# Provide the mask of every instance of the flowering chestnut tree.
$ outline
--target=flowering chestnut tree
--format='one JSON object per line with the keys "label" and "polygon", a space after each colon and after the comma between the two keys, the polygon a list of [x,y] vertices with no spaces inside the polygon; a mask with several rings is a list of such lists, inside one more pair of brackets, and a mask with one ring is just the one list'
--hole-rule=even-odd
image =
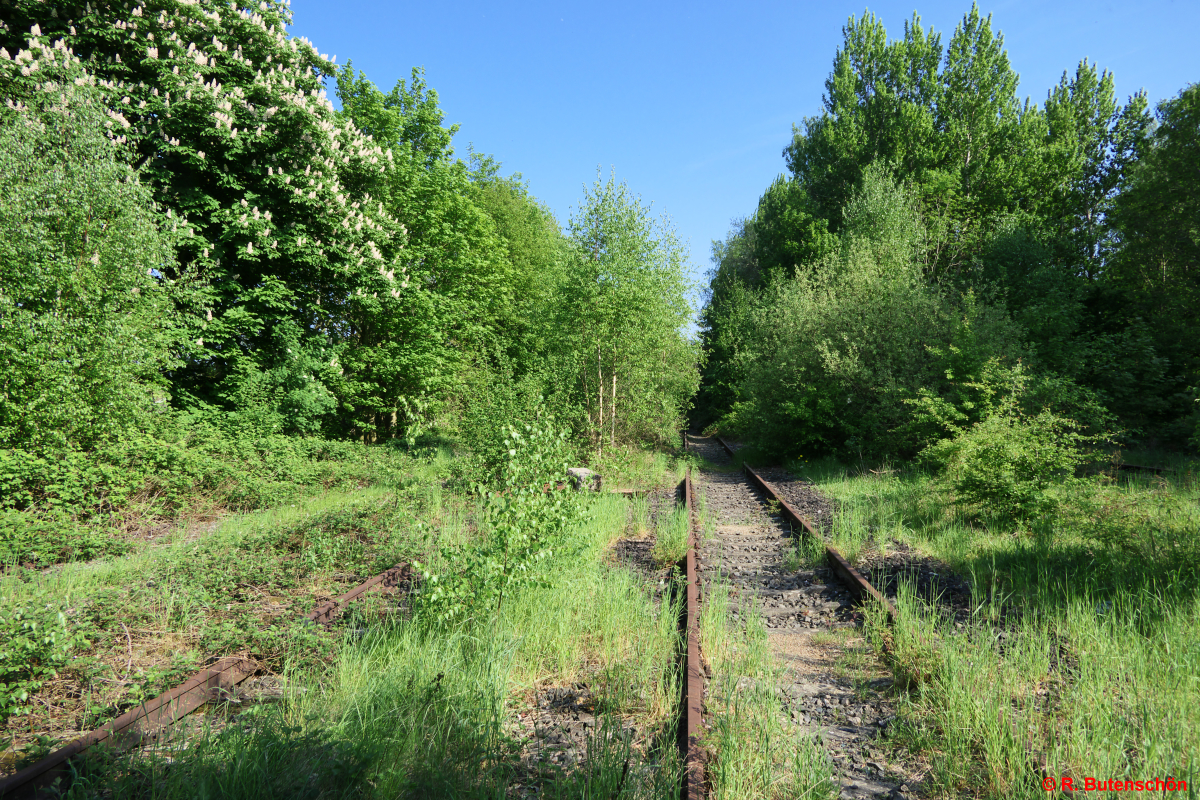
{"label": "flowering chestnut tree", "polygon": [[420,340],[364,359],[355,352],[393,341],[386,321],[426,302],[405,258],[406,229],[380,200],[397,165],[396,155],[335,113],[323,90],[323,77],[333,74],[332,62],[307,41],[287,35],[290,12],[283,2],[238,5],[211,0],[48,4],[23,0],[4,9],[0,77],[9,103],[19,103],[53,80],[93,86],[106,98],[108,134],[135,154],[136,166],[175,225],[192,234],[179,243],[177,263],[163,277],[200,281],[188,315],[194,328],[183,365],[171,375],[177,398],[239,408],[258,402],[261,424],[272,429],[312,430],[324,423],[363,433],[374,416],[394,408],[422,358]]}

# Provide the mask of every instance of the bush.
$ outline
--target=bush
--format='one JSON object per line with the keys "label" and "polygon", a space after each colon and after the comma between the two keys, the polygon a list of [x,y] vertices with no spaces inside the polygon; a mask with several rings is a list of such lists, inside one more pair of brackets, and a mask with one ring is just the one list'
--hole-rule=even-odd
{"label": "bush", "polygon": [[985,513],[1001,520],[1025,523],[1055,510],[1061,500],[1054,488],[1073,481],[1075,469],[1090,459],[1083,446],[1099,442],[1099,438],[1080,433],[1078,423],[1047,410],[1031,415],[1020,410],[1017,396],[1004,399],[997,410],[971,427],[962,429],[954,436],[931,445],[921,454],[924,461],[943,467],[960,501],[977,506]]}
{"label": "bush", "polygon": [[501,609],[506,595],[519,586],[545,585],[540,564],[564,544],[563,535],[579,519],[584,506],[579,494],[572,489],[556,490],[556,483],[566,480],[570,447],[566,429],[560,428],[548,414],[528,424],[505,427],[503,434],[506,460],[498,480],[490,486],[478,484],[475,492],[486,498],[482,538],[463,546],[443,547],[438,554],[439,571],[415,561],[424,578],[424,586],[417,598],[416,611],[430,624],[442,625],[457,624],[487,617]]}
{"label": "bush", "polygon": [[507,428],[513,419],[534,419],[548,411],[541,393],[547,377],[540,373],[528,373],[519,379],[514,374],[509,363],[503,361],[495,368],[481,367],[466,373],[461,397],[457,402],[457,435],[467,451],[453,466],[455,481],[470,486],[482,483],[488,484],[499,481],[509,459],[505,442]]}
{"label": "bush", "polygon": [[98,95],[91,87],[48,81],[26,105],[16,104],[0,116],[0,279],[0,447],[19,447],[38,454],[92,448],[150,424],[155,409],[165,404],[167,392],[161,371],[173,365],[184,333],[174,309],[183,287],[165,277],[176,273],[171,228],[179,222],[159,213],[149,191],[123,159],[129,154],[105,133],[106,118]]}
{"label": "bush", "polygon": [[28,712],[27,700],[45,681],[57,674],[57,670],[68,663],[70,651],[78,645],[85,644],[81,633],[70,630],[66,617],[62,610],[49,605],[42,607],[27,603],[10,605],[10,599],[0,596],[0,724],[9,716]]}
{"label": "bush", "polygon": [[63,515],[43,516],[12,510],[0,510],[0,565],[17,564],[38,568],[65,561],[84,560],[126,552],[129,545],[114,538],[110,529],[102,523],[90,524],[77,522]]}
{"label": "bush", "polygon": [[52,456],[19,449],[0,449],[0,563],[25,563],[41,566],[67,560],[92,558],[127,548],[114,534],[129,523],[131,517],[178,516],[195,507],[247,511],[288,502],[309,488],[350,489],[371,485],[396,485],[402,478],[397,461],[403,457],[393,447],[278,434],[258,437],[230,435],[195,415],[166,415],[156,433],[125,436],[89,452],[69,448]]}
{"label": "bush", "polygon": [[[909,424],[914,413],[908,401],[924,387],[937,387],[944,379],[946,368],[940,355],[955,342],[957,319],[963,313],[925,279],[919,256],[926,233],[906,190],[895,185],[885,173],[872,169],[846,210],[840,251],[821,263],[802,266],[793,278],[777,280],[764,291],[751,311],[736,366],[743,371],[742,402],[733,410],[739,431],[770,455],[789,457],[816,452],[882,456],[914,453],[920,445]],[[965,312],[970,321],[970,358],[982,362],[995,356],[1019,354],[1019,335],[1001,310],[971,301]]]}

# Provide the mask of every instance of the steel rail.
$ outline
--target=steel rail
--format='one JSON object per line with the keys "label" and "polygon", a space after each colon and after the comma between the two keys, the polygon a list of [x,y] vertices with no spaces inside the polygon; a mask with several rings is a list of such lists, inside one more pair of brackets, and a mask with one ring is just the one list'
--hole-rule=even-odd
{"label": "steel rail", "polygon": [[1174,470],[1167,468],[1142,465],[1128,464],[1122,463],[1117,465],[1117,470],[1130,472],[1141,473],[1161,474],[1167,472],[1173,472]]}
{"label": "steel rail", "polygon": [[337,612],[350,603],[359,599],[367,592],[375,588],[394,589],[400,584],[401,580],[411,574],[411,566],[407,564],[399,564],[375,576],[344,594],[319,606],[304,618],[320,624],[326,624],[332,621]]}
{"label": "steel rail", "polygon": [[685,477],[685,501],[689,523],[688,545],[685,557],[685,626],[686,634],[682,728],[680,740],[685,770],[681,793],[683,800],[702,800],[706,797],[703,753],[700,741],[702,734],[702,715],[704,686],[699,641],[700,634],[699,625],[700,586],[697,568],[696,548],[698,543],[696,516],[690,466]]}
{"label": "steel rail", "polygon": [[19,772],[0,780],[0,798],[58,797],[73,773],[69,761],[95,745],[104,744],[123,750],[153,739],[180,718],[194,711],[206,703],[229,693],[236,684],[258,671],[259,665],[250,659],[233,657],[222,659],[215,664],[202,670],[175,688],[140,705],[99,728],[80,737]]}
{"label": "steel rail", "polygon": [[[237,684],[259,671],[260,665],[251,659],[240,657],[226,657],[201,670],[174,688],[128,711],[103,726],[77,738],[33,764],[9,776],[0,779],[0,798],[7,800],[59,797],[73,773],[71,760],[93,747],[101,744],[124,751],[156,738],[176,722],[209,702],[229,695]],[[302,618],[318,624],[327,624],[333,620],[337,612],[375,588],[394,589],[411,570],[410,565],[402,564],[386,570],[340,596],[317,607]]]}
{"label": "steel rail", "polygon": [[[786,518],[800,527],[809,536],[820,542],[825,549],[830,566],[833,570],[862,601],[869,597],[884,604],[889,624],[895,624],[897,617],[895,606],[850,565],[838,551],[826,542],[810,521],[798,513],[777,491],[770,483],[743,461],[743,468],[748,477],[771,499],[778,502]],[[1027,741],[1025,745],[1026,754],[1033,769],[1041,778],[1059,778],[1052,771],[1049,758],[1044,753],[1032,747],[1032,742]],[[719,436],[713,436],[731,458],[735,457],[735,450]],[[1079,792],[1059,787],[1053,792],[1066,797],[1077,797]],[[1013,728],[1014,738],[1020,738],[1014,721]],[[1156,468],[1133,468],[1152,470]]]}
{"label": "steel rail", "polygon": [[[794,526],[798,526],[805,534],[821,544],[825,549],[827,561],[834,572],[860,601],[875,600],[884,607],[889,623],[894,623],[897,617],[897,612],[892,602],[880,592],[856,569],[847,560],[836,548],[826,542],[819,532],[808,519],[801,515],[772,485],[747,464],[743,462],[743,469],[752,482],[756,485],[772,500],[778,503],[784,515]],[[735,453],[734,449],[720,437],[716,435],[716,440],[733,459]]]}

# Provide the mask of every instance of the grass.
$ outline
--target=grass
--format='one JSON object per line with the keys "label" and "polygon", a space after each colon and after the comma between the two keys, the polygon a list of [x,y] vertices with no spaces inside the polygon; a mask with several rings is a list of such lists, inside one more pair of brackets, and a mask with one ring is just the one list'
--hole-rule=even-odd
{"label": "grass", "polygon": [[783,566],[786,571],[799,571],[803,569],[813,569],[827,564],[827,555],[824,544],[816,538],[806,535],[792,536],[793,545],[785,554]]}
{"label": "grass", "polygon": [[603,476],[603,488],[607,491],[615,491],[635,489],[645,489],[676,484],[683,479],[686,461],[683,453],[671,453],[660,450],[649,450],[623,445],[615,450],[606,449],[601,459],[595,460],[589,466]]}
{"label": "grass", "polygon": [[[764,621],[750,601],[740,609],[740,622],[731,618],[729,585],[718,580],[706,582],[700,625],[702,649],[712,671],[705,707],[711,727],[703,741],[713,756],[705,768],[716,800],[770,800],[774,798],[818,800],[835,796],[828,763],[820,746],[801,735],[782,717],[777,689],[782,669],[772,653]],[[707,535],[713,535],[713,523],[704,512],[700,513]]]}
{"label": "grass", "polygon": [[218,514],[276,508],[325,491],[351,491],[374,485],[391,486],[412,462],[395,447],[286,435],[234,435],[185,415],[173,415],[155,435],[117,441],[88,452],[72,450],[38,454],[0,447],[0,564],[38,567],[129,552],[149,529],[211,517]]}
{"label": "grass", "polygon": [[[298,619],[325,597],[333,596],[424,548],[408,523],[418,515],[433,523],[444,540],[463,536],[462,510],[444,501],[436,476],[441,458],[408,462],[409,477],[384,486],[323,493],[263,511],[227,517],[211,526],[179,525],[153,541],[136,541],[126,556],[62,564],[42,571],[11,567],[0,576],[0,597],[7,608],[40,614],[42,625],[59,623],[58,638],[72,646],[65,654],[46,646],[0,650],[0,681],[24,681],[27,698],[11,693],[1,740],[8,740],[6,767],[37,757],[56,742],[98,725],[179,682],[212,657],[241,653],[254,657],[268,669],[279,670],[291,659],[319,660],[330,655],[332,640]],[[30,639],[29,622],[7,613],[0,618],[0,633],[14,640]]]}
{"label": "grass", "polygon": [[1198,488],[1189,470],[1163,477],[1135,475],[1092,481],[1065,489],[1058,512],[1021,531],[959,506],[936,479],[916,471],[853,474],[826,462],[810,466],[802,473],[841,506],[833,539],[850,554],[888,547],[893,538],[949,566],[972,584],[971,608],[964,623],[902,583],[896,604],[901,620],[888,630],[878,609],[868,620],[873,640],[887,651],[898,685],[907,686],[893,741],[929,759],[932,792],[939,797],[1042,797],[1041,774],[1026,750],[1040,751],[1054,776],[1110,778],[1186,778],[1194,788],[1200,754],[1200,601]]}
{"label": "grass", "polygon": [[[115,797],[431,797],[500,797],[536,785],[539,797],[674,797],[678,792],[679,760],[673,743],[678,690],[674,654],[678,647],[677,608],[668,598],[658,599],[641,578],[606,561],[613,540],[632,531],[628,500],[601,495],[572,535],[573,552],[549,560],[543,585],[524,586],[493,617],[446,631],[399,617],[374,626],[361,638],[346,636],[332,661],[294,663],[286,671],[287,692],[281,702],[257,707],[223,728],[216,726],[178,748],[138,758],[116,769],[102,767],[74,789],[81,798],[103,792]],[[526,744],[514,721],[529,710],[542,687],[567,685],[584,681],[593,691],[599,725],[589,740],[584,768],[532,767],[522,758]],[[633,739],[621,732],[631,726],[644,733]]]}
{"label": "grass", "polygon": [[[678,698],[678,602],[608,556],[616,538],[650,533],[649,502],[604,494],[592,499],[588,516],[569,536],[572,545],[544,561],[542,579],[505,598],[502,611],[447,631],[395,615],[356,614],[346,635],[285,623],[326,597],[399,560],[428,556],[442,544],[469,546],[480,533],[475,502],[445,488],[446,455],[431,461],[411,460],[406,476],[390,485],[323,494],[261,512],[227,518],[204,534],[181,527],[157,543],[139,543],[127,557],[66,564],[47,572],[10,571],[0,592],[27,605],[46,604],[67,611],[71,626],[90,637],[71,663],[34,697],[48,710],[11,718],[9,729],[32,759],[53,742],[36,740],[54,718],[90,727],[173,684],[210,656],[246,651],[268,664],[284,680],[283,698],[238,711],[216,710],[179,729],[179,739],[152,751],[92,764],[71,789],[71,797],[518,797],[536,787],[538,797],[675,797],[681,771],[674,739]],[[706,652],[714,667],[713,774],[718,797],[826,797],[831,788],[820,748],[791,734],[773,690],[776,673],[762,622],[733,623],[717,589],[704,620]],[[546,689],[581,683],[591,689],[596,719],[581,767],[568,768],[529,760],[529,730],[521,725]],[[654,528],[656,559],[669,564],[683,555],[689,525],[685,511],[660,516]],[[639,485],[669,485],[681,479],[687,463],[650,455],[623,473]]]}
{"label": "grass", "polygon": [[665,515],[661,515],[656,527],[656,535],[652,556],[657,564],[662,565],[675,564],[685,557],[687,551],[690,527],[689,515],[685,508],[680,507]]}

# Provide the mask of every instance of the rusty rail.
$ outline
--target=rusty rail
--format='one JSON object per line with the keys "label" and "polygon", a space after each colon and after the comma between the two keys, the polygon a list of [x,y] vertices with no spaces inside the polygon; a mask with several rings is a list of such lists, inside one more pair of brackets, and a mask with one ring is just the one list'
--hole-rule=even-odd
{"label": "rusty rail", "polygon": [[[752,482],[756,485],[772,500],[778,503],[785,517],[794,525],[800,527],[806,535],[821,543],[825,550],[828,563],[834,572],[860,601],[875,600],[882,604],[888,617],[889,623],[895,623],[897,613],[894,604],[880,592],[857,570],[853,567],[837,549],[826,543],[819,532],[808,519],[804,517],[767,481],[747,464],[743,461],[743,469]],[[714,437],[732,458],[736,452],[720,436]]]}
{"label": "rusty rail", "polygon": [[[176,687],[130,710],[106,724],[74,740],[35,763],[9,776],[0,779],[0,798],[11,800],[58,797],[73,773],[70,761],[94,746],[102,744],[121,750],[126,750],[155,739],[176,722],[210,701],[229,695],[235,686],[258,671],[260,665],[251,659],[240,657],[226,657],[201,670]],[[342,595],[317,607],[303,618],[321,624],[331,622],[338,611],[374,588],[395,588],[411,569],[407,564],[392,567]]]}
{"label": "rusty rail", "polygon": [[0,798],[31,798],[57,796],[72,773],[69,761],[95,745],[106,744],[121,749],[127,749],[155,738],[176,721],[212,700],[228,694],[234,686],[257,671],[259,664],[249,659],[230,657],[202,670],[175,688],[129,711],[103,726],[75,740],[32,765],[0,781]]}
{"label": "rusty rail", "polygon": [[373,577],[346,593],[319,606],[304,618],[322,625],[332,621],[337,611],[358,599],[367,592],[375,588],[395,589],[403,578],[411,575],[411,567],[407,564],[399,564]]}
{"label": "rusty rail", "polygon": [[680,741],[685,770],[681,795],[684,800],[702,800],[706,795],[703,755],[700,743],[704,686],[699,641],[699,618],[700,586],[696,560],[697,526],[690,466],[685,477],[685,500],[689,522],[688,546],[685,558],[685,621],[686,639],[684,673],[684,690]]}
{"label": "rusty rail", "polygon": [[1161,474],[1175,471],[1168,468],[1121,463],[1117,465],[1117,470],[1138,473],[1142,473]]}
{"label": "rusty rail", "polygon": [[[860,599],[873,598],[884,604],[890,624],[895,624],[898,615],[893,604],[876,589],[856,570],[847,561],[836,549],[826,543],[810,521],[800,515],[774,488],[774,487],[743,461],[743,468],[749,478],[770,498],[778,502],[785,516],[793,523],[800,526],[804,533],[820,542],[824,547],[831,567],[834,571]],[[1032,768],[1041,778],[1058,777],[1052,770],[1048,757],[1033,747],[1031,741],[1025,744],[1026,754]],[[736,457],[734,449],[719,436],[713,436],[732,458]],[[1066,797],[1080,796],[1075,791],[1059,788],[1054,792]],[[1014,737],[1020,738],[1014,721],[1013,726]],[[1133,467],[1139,469],[1155,470],[1155,468]]]}

